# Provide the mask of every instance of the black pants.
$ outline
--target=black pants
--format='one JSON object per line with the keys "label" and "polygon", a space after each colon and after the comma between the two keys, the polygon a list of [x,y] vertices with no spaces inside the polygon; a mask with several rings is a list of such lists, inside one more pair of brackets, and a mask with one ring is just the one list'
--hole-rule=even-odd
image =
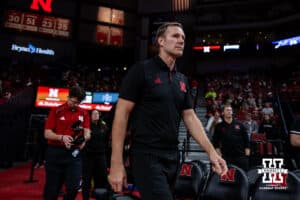
{"label": "black pants", "polygon": [[80,184],[81,177],[82,171],[82,166],[81,153],[79,153],[76,158],[72,155],[72,151],[66,149],[62,147],[48,146],[46,154],[46,181],[44,189],[44,200],[56,200],[61,190],[63,183],[65,183],[66,189],[66,193],[64,196],[64,200],[75,200]]}
{"label": "black pants", "polygon": [[132,165],[132,171],[135,183],[142,197],[142,200],[174,200],[173,196],[172,191],[175,185],[176,178],[180,160],[179,159],[179,152],[154,152],[156,153],[150,152],[135,151],[131,153]]}
{"label": "black pants", "polygon": [[224,154],[224,159],[225,159],[227,164],[231,164],[236,165],[236,166],[242,168],[246,173],[249,169],[249,157],[245,156],[231,157],[233,156],[225,156]]}
{"label": "black pants", "polygon": [[107,166],[105,153],[94,153],[84,152],[83,155],[83,181],[82,190],[83,200],[89,200],[91,185],[91,181],[93,178],[94,182],[94,188],[107,188],[108,184],[107,179]]}

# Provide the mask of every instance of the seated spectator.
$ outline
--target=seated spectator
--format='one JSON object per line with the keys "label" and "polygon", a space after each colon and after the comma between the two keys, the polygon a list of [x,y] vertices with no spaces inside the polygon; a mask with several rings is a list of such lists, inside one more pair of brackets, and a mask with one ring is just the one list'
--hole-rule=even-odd
{"label": "seated spectator", "polygon": [[263,108],[263,103],[262,99],[257,99],[257,103],[256,107],[261,111]]}
{"label": "seated spectator", "polygon": [[274,111],[272,107],[270,102],[266,102],[265,105],[262,110],[262,114],[264,115],[268,115],[272,118],[274,115]]}
{"label": "seated spectator", "polygon": [[218,102],[218,101],[210,99],[207,99],[206,104],[207,102],[207,112],[206,117],[209,118],[213,116],[216,111],[220,108]]}
{"label": "seated spectator", "polygon": [[4,91],[3,98],[7,101],[12,97],[12,93],[10,91],[6,91],[5,93]]}
{"label": "seated spectator", "polygon": [[286,94],[288,92],[288,88],[286,83],[285,82],[281,84],[280,89],[281,94]]}
{"label": "seated spectator", "polygon": [[211,98],[209,99],[215,99],[217,95],[214,89],[215,88],[210,87],[212,88],[209,88],[209,89],[205,95],[205,99]]}
{"label": "seated spectator", "polygon": [[249,95],[247,99],[247,102],[249,106],[253,106],[256,105],[256,100],[253,94],[254,93],[249,93]]}
{"label": "seated spectator", "polygon": [[270,90],[268,90],[265,98],[266,102],[270,102],[270,108],[271,106],[272,108],[272,103],[271,102],[275,101],[274,100],[273,92]]}
{"label": "seated spectator", "polygon": [[251,82],[248,82],[246,86],[243,91],[244,91],[245,95],[248,95],[249,93],[253,93],[252,92]]}
{"label": "seated spectator", "polygon": [[233,104],[233,102],[235,98],[233,93],[229,92],[228,93],[227,95],[226,95],[224,104],[231,104],[229,105]]}
{"label": "seated spectator", "polygon": [[261,112],[260,110],[257,106],[252,112],[251,116],[253,120],[255,120],[258,124],[259,126],[261,119],[261,114],[260,116]]}
{"label": "seated spectator", "polygon": [[258,129],[259,129],[257,122],[254,120],[252,120],[252,116],[251,113],[247,113],[245,116],[245,121],[243,123],[246,129],[249,139],[250,140],[252,132],[253,133],[258,133]]}
{"label": "seated spectator", "polygon": [[272,119],[271,121],[270,115],[265,114],[259,128],[259,133],[265,133],[268,140],[269,139],[278,139],[278,136],[276,127],[273,121]]}
{"label": "seated spectator", "polygon": [[245,102],[243,102],[241,107],[239,111],[237,113],[237,117],[236,115],[237,119],[238,119],[242,121],[245,120],[244,118],[247,113],[249,113],[249,105]]}
{"label": "seated spectator", "polygon": [[239,92],[241,93],[237,93],[239,94],[235,96],[233,101],[232,104],[234,111],[237,112],[241,107],[244,100],[244,98],[242,92]]}

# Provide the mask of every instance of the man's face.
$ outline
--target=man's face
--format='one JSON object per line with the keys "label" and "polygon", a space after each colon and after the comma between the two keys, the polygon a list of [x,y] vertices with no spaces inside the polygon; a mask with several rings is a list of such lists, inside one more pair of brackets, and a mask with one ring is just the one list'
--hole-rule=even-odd
{"label": "man's face", "polygon": [[68,100],[68,105],[71,109],[72,108],[78,107],[81,102],[75,97],[69,97]]}
{"label": "man's face", "polygon": [[215,119],[218,119],[220,116],[219,112],[215,112],[214,115]]}
{"label": "man's face", "polygon": [[163,36],[160,37],[158,41],[160,45],[160,50],[163,51],[168,54],[175,57],[176,58],[182,56],[184,48],[185,40],[185,35],[182,29],[182,28],[175,26],[169,26]]}
{"label": "man's face", "polygon": [[227,118],[232,117],[233,111],[232,113],[232,108],[230,107],[225,107],[224,110],[224,117]]}
{"label": "man's face", "polygon": [[5,99],[10,99],[12,95],[11,92],[5,92],[3,96]]}
{"label": "man's face", "polygon": [[245,117],[246,121],[251,121],[252,120],[251,115],[247,114]]}
{"label": "man's face", "polygon": [[266,114],[265,116],[264,114],[264,119],[265,121],[269,121],[270,120],[270,116]]}

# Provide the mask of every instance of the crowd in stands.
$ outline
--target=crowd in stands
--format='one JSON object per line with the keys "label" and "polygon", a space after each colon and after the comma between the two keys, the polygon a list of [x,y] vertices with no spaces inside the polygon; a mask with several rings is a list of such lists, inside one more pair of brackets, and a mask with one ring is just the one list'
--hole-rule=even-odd
{"label": "crowd in stands", "polygon": [[[205,85],[205,97],[207,108],[207,117],[209,122],[206,128],[207,132],[211,132],[216,122],[212,119],[218,120],[222,106],[228,103],[232,105],[237,119],[250,123],[251,120],[257,123],[258,128],[251,128],[253,133],[260,132],[266,132],[269,138],[274,138],[276,127],[269,130],[265,127],[274,127],[278,126],[278,114],[274,112],[273,105],[274,101],[273,97],[277,86],[274,85],[274,81],[269,74],[260,72],[256,73],[236,73],[228,72],[226,73],[217,73],[206,76]],[[26,87],[36,86],[41,85],[59,87],[69,87],[75,85],[80,85],[88,91],[117,91],[126,70],[119,66],[113,67],[100,67],[79,65],[72,68],[67,66],[45,65],[32,65],[20,64],[16,60],[0,64],[0,104],[4,103],[20,90]],[[292,73],[289,80],[282,82],[280,86],[280,92],[288,99],[295,102],[300,96],[300,86],[299,82],[300,68]],[[198,85],[198,82],[194,79],[190,80],[193,96],[195,98]]]}
{"label": "crowd in stands", "polygon": [[220,111],[222,106],[225,104],[230,104],[232,105],[238,119],[244,120],[246,115],[250,113],[253,119],[261,121],[263,116],[267,114],[272,118],[274,118],[274,111],[272,106],[273,100],[273,95],[275,91],[272,78],[269,76],[255,73],[251,74],[248,73],[242,74],[225,73],[227,74],[214,74],[206,77],[206,90],[205,97],[207,105],[207,116],[209,117],[216,111]]}
{"label": "crowd in stands", "polygon": [[75,85],[79,85],[89,91],[106,91],[113,92],[117,91],[122,78],[126,72],[126,68],[119,66],[108,66],[100,67],[79,65],[75,67],[66,66],[21,64],[16,61],[12,62],[8,62],[0,64],[0,105],[7,101],[19,91],[27,87],[38,86],[69,87]]}
{"label": "crowd in stands", "polygon": [[125,72],[125,70],[121,68],[116,67],[118,68],[109,67],[99,68],[92,70],[91,70],[86,67],[86,70],[81,69],[77,70],[70,70],[70,69],[64,72],[63,71],[62,77],[63,85],[67,87],[69,87],[77,84],[89,91],[101,91],[114,92],[118,91],[118,87]]}
{"label": "crowd in stands", "polygon": [[[253,134],[265,134],[267,140],[271,140],[282,139],[281,126],[278,110],[274,107],[276,90],[278,90],[285,99],[296,103],[300,101],[300,69],[299,67],[292,71],[288,79],[284,79],[278,84],[272,75],[266,72],[253,72],[249,73],[235,72],[218,73],[205,76],[204,94],[207,110],[207,121],[205,127],[209,137],[211,140],[216,124],[222,122],[221,111],[225,104],[231,104],[236,118],[244,123],[248,131],[249,140]],[[40,85],[58,87],[69,87],[75,85],[79,85],[91,92],[100,91],[104,91],[117,92],[127,69],[122,66],[89,66],[79,65],[72,67],[64,65],[43,65],[21,64],[15,61],[10,61],[0,64],[0,104],[3,104],[15,95],[21,90],[28,87],[35,87]],[[198,94],[199,83],[194,77],[190,76],[190,84],[194,99]]]}
{"label": "crowd in stands", "polygon": [[[243,123],[247,130],[249,141],[253,140],[257,133],[265,136],[264,142],[267,140],[279,140],[285,138],[284,134],[281,134],[281,124],[278,111],[274,108],[275,100],[276,86],[270,74],[261,72],[257,73],[235,73],[229,72],[224,73],[213,74],[206,76],[205,85],[205,98],[207,109],[207,114],[206,116],[208,120],[206,128],[209,138],[212,137],[214,127],[222,121],[221,116],[221,112],[224,105],[231,104],[235,115],[235,118]],[[270,154],[282,151],[282,147],[278,146],[275,141]],[[261,154],[263,154],[263,149],[268,147],[261,148]]]}

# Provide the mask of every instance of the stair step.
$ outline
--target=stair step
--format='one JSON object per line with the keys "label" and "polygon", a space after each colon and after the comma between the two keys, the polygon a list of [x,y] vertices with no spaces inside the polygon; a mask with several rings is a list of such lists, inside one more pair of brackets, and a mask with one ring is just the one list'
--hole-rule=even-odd
{"label": "stair step", "polygon": [[188,152],[186,158],[186,159],[193,160],[199,160],[206,163],[209,163],[209,159],[207,153],[205,152]]}

